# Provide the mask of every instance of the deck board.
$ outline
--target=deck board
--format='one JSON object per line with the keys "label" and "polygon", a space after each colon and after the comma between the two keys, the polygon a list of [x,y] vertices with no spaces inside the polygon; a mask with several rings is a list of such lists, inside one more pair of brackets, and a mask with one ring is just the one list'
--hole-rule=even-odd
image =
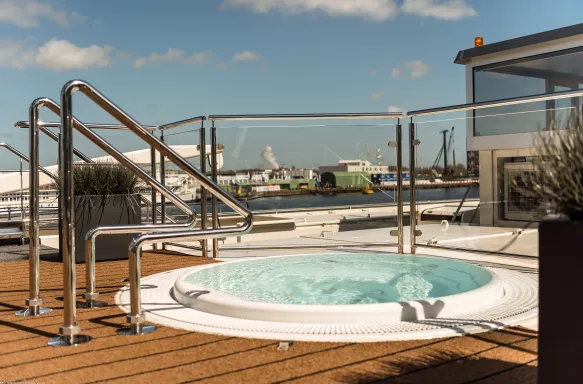
{"label": "deck board", "polygon": [[[109,305],[103,308],[77,310],[78,320],[83,332],[94,338],[91,342],[77,347],[57,348],[47,346],[47,340],[55,335],[62,320],[62,264],[55,262],[41,261],[41,294],[47,306],[55,309],[51,314],[35,318],[21,318],[14,316],[14,311],[20,309],[28,295],[28,265],[26,260],[0,262],[0,381],[20,381],[54,383],[148,382],[263,383],[283,382],[306,383],[363,383],[376,381],[400,383],[462,383],[466,382],[489,383],[536,383],[537,332],[516,328],[470,336],[433,340],[355,344],[347,343],[294,343],[288,351],[277,351],[278,341],[246,339],[189,332],[163,327],[151,334],[139,336],[117,336],[114,331],[125,324],[125,315],[113,302],[113,296],[124,283],[128,268],[128,261],[99,262],[96,269],[98,289]],[[145,253],[142,260],[142,276],[169,270],[213,262],[190,256]],[[84,265],[77,265],[77,292],[79,296],[84,290]]]}

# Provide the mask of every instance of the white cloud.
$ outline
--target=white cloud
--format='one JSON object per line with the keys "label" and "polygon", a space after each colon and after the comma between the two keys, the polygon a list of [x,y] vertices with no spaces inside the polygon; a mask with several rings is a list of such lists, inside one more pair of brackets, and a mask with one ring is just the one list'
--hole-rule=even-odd
{"label": "white cloud", "polygon": [[0,0],[0,23],[11,24],[25,28],[39,27],[41,20],[47,20],[64,27],[69,26],[74,23],[80,23],[85,21],[86,17],[79,14],[77,12],[54,8],[52,5],[32,0]]}
{"label": "white cloud", "polygon": [[216,64],[216,68],[221,69],[226,69],[228,67],[228,63],[224,62]]}
{"label": "white cloud", "polygon": [[146,65],[154,64],[169,63],[176,62],[174,63],[195,64],[204,64],[210,60],[211,56],[210,52],[205,52],[195,53],[189,56],[185,56],[185,52],[176,48],[169,48],[167,52],[161,55],[153,52],[149,57],[140,57],[135,60],[134,64],[136,68],[141,68]]}
{"label": "white cloud", "polygon": [[432,68],[430,65],[426,64],[421,60],[417,60],[409,62],[404,64],[399,68],[392,68],[392,77],[398,77],[419,78],[427,75]]}
{"label": "white cloud", "polygon": [[405,113],[405,112],[401,107],[393,106],[389,106],[387,110],[387,112],[392,113],[396,113],[400,112]]}
{"label": "white cloud", "polygon": [[221,8],[246,8],[256,13],[266,14],[270,12],[278,12],[284,14],[319,13],[334,17],[357,17],[380,22],[392,19],[398,12],[398,7],[394,0],[224,0],[221,4]]}
{"label": "white cloud", "polygon": [[262,60],[262,56],[254,52],[248,51],[244,51],[239,53],[238,53],[233,56],[232,59],[233,62],[254,61],[258,61]]}
{"label": "white cloud", "polygon": [[424,17],[431,17],[444,20],[457,20],[469,17],[473,17],[478,15],[478,12],[472,7],[466,3],[466,0],[405,0],[401,8],[404,13]]}
{"label": "white cloud", "polygon": [[115,48],[108,46],[101,46],[93,45],[85,48],[77,46],[65,40],[52,39],[39,47],[32,47],[23,42],[19,42],[5,39],[0,41],[0,66],[21,69],[32,67],[39,67],[51,70],[58,71],[77,69],[85,69],[93,67],[106,67],[112,62],[111,55]]}
{"label": "white cloud", "polygon": [[377,71],[374,69],[373,69],[369,71],[369,74],[372,75],[376,75]]}
{"label": "white cloud", "polygon": [[371,94],[371,98],[376,100],[380,99],[384,97],[384,93],[382,92],[374,92]]}

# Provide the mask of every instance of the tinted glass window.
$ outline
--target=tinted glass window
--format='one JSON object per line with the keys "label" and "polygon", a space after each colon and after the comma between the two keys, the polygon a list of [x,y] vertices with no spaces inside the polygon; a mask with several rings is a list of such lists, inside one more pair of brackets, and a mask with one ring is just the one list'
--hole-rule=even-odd
{"label": "tinted glass window", "polygon": [[[474,102],[480,102],[547,93],[581,89],[583,84],[583,49],[572,50],[557,52],[552,55],[543,55],[481,67],[475,67],[474,72]],[[475,136],[482,136],[506,134],[535,132],[550,129],[564,129],[569,127],[580,104],[580,98],[571,98],[544,102],[528,103],[519,105],[484,109],[475,111],[475,118],[474,132]]]}

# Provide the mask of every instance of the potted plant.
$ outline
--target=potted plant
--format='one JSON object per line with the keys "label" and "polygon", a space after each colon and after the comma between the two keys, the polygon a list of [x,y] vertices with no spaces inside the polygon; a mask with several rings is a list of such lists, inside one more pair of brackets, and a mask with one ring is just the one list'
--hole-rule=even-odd
{"label": "potted plant", "polygon": [[565,321],[576,318],[579,309],[578,298],[581,291],[581,271],[583,271],[583,247],[580,243],[583,239],[583,129],[580,119],[576,119],[577,123],[567,125],[575,128],[558,131],[540,140],[537,159],[534,163],[534,170],[530,182],[532,189],[546,204],[549,212],[553,215],[541,221],[539,227],[539,279],[540,283],[539,304],[539,383],[549,383],[578,382],[579,351],[583,338],[583,329],[576,322],[566,327]]}
{"label": "potted plant", "polygon": [[[99,163],[87,163],[73,164],[73,178],[75,198],[75,259],[77,263],[85,263],[85,236],[89,230],[101,226],[141,224],[141,200],[138,191],[140,184],[139,178],[132,172],[120,164],[103,162]],[[96,261],[127,259],[128,255],[128,246],[135,234],[98,236],[96,243]],[[55,181],[54,188],[60,193],[60,176],[58,175]]]}

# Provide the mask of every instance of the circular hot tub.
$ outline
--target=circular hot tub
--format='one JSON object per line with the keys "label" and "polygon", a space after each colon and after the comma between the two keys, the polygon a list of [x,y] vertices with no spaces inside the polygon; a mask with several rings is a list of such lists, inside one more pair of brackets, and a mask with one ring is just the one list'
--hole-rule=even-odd
{"label": "circular hot tub", "polygon": [[388,254],[326,254],[320,255],[271,257],[213,264],[188,272],[176,280],[173,292],[174,298],[183,305],[211,314],[243,319],[292,323],[333,324],[393,323],[436,318],[446,318],[474,312],[495,305],[504,295],[503,284],[496,274],[489,270],[473,265],[448,259]]}

